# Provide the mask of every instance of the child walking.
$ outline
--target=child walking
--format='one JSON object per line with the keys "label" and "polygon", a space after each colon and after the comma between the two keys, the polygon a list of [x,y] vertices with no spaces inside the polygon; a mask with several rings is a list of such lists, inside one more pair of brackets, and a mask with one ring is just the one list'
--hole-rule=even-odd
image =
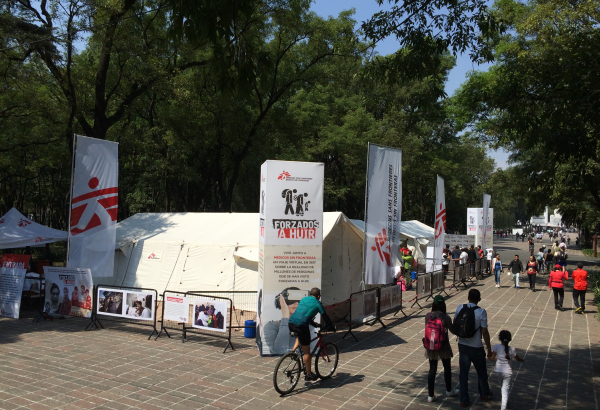
{"label": "child walking", "polygon": [[501,410],[505,410],[507,405],[508,398],[512,382],[512,370],[510,362],[513,359],[523,363],[524,359],[520,358],[517,354],[515,348],[508,346],[512,338],[511,333],[507,330],[502,330],[499,334],[499,340],[502,342],[493,346],[490,360],[496,362],[494,371],[502,377],[502,386],[501,390],[502,394],[502,399]]}

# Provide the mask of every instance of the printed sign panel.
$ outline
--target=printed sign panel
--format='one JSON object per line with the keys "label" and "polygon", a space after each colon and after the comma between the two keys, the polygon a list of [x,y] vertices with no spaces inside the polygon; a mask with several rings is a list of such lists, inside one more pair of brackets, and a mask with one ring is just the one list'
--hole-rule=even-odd
{"label": "printed sign panel", "polygon": [[388,284],[394,279],[394,267],[397,265],[401,216],[402,188],[401,180],[402,160],[402,150],[378,146],[369,144],[369,164],[367,174],[367,205],[365,223],[366,244],[365,261],[365,284]]}
{"label": "printed sign panel", "polygon": [[[467,208],[467,235],[471,236],[475,236],[475,240],[471,240],[471,244],[483,246],[483,218],[484,208]],[[493,208],[488,208],[486,235],[485,243],[487,247],[493,247]]]}
{"label": "printed sign panel", "polygon": [[392,307],[392,292],[393,288],[398,286],[390,286],[388,287],[384,287],[380,289],[380,312],[389,311]]}
{"label": "printed sign panel", "polygon": [[[259,234],[258,288],[260,294],[258,311],[259,315],[256,339],[261,355],[273,355],[286,354],[293,346],[296,340],[289,335],[289,319],[294,313],[301,299],[309,294],[310,289],[314,287],[321,288],[323,228],[323,199],[324,167],[323,163],[312,163],[281,161],[267,161],[261,167],[260,219]],[[317,314],[315,321],[320,320]]]}
{"label": "printed sign panel", "polygon": [[27,269],[31,257],[30,255],[10,254],[3,254],[0,260],[0,267],[12,268],[21,269]]}
{"label": "printed sign panel", "polygon": [[167,296],[163,302],[165,304],[164,309],[164,320],[185,323],[189,322],[189,312],[190,300],[188,297],[174,296]]}
{"label": "printed sign panel", "polygon": [[372,316],[376,315],[377,309],[377,290],[370,291],[364,292],[364,313],[365,317]]}
{"label": "printed sign panel", "polygon": [[226,332],[228,308],[229,302],[224,300],[200,299],[194,299],[194,315],[192,327],[207,330],[221,332]]}
{"label": "printed sign panel", "polygon": [[89,269],[55,267],[43,266],[46,283],[45,290],[45,301],[44,312],[53,317],[72,316],[87,317],[91,317],[92,311],[92,301],[93,285],[91,273]]}
{"label": "printed sign panel", "polygon": [[358,293],[351,296],[351,317],[353,322],[362,322],[365,316],[364,311],[364,293]]}
{"label": "printed sign panel", "polygon": [[25,279],[26,269],[0,267],[0,316],[8,317],[18,319],[20,311],[21,296],[23,289]]}
{"label": "printed sign panel", "polygon": [[401,301],[402,295],[402,289],[400,285],[396,285],[391,287],[392,291],[391,300],[391,308],[401,307],[402,303],[402,299]]}
{"label": "printed sign panel", "polygon": [[98,286],[96,314],[117,317],[136,320],[151,321],[155,319],[155,293],[151,292],[137,291],[111,288]]}

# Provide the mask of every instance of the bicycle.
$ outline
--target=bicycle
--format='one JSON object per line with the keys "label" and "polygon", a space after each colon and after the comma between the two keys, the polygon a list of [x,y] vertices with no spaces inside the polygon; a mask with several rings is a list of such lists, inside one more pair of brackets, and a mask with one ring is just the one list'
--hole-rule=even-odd
{"label": "bicycle", "polygon": [[[300,346],[293,352],[289,352],[280,358],[274,370],[273,379],[274,389],[281,395],[285,395],[293,391],[299,381],[302,374],[306,375],[306,367],[303,358],[303,354],[302,347]],[[311,343],[317,339],[317,343],[311,353],[311,358],[316,352],[315,365],[315,371],[318,377],[322,380],[329,379],[333,374],[337,368],[339,357],[338,349],[334,342],[330,342],[324,343],[322,339],[321,330],[319,329],[315,338],[311,340]],[[296,333],[290,332],[291,337],[297,337]]]}

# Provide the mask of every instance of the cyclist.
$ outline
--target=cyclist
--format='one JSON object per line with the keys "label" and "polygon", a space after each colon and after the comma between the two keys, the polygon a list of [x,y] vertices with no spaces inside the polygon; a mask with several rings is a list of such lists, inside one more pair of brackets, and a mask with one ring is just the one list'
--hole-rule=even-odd
{"label": "cyclist", "polygon": [[321,293],[319,288],[314,287],[310,291],[310,295],[301,299],[294,313],[290,316],[288,324],[289,330],[297,335],[297,338],[292,351],[296,351],[300,344],[304,353],[303,357],[306,368],[306,375],[305,380],[310,381],[315,381],[318,377],[311,372],[311,359],[310,350],[311,336],[309,324],[316,328],[321,326],[313,321],[317,313],[321,314],[328,329],[335,330],[335,326],[327,315],[320,301]]}

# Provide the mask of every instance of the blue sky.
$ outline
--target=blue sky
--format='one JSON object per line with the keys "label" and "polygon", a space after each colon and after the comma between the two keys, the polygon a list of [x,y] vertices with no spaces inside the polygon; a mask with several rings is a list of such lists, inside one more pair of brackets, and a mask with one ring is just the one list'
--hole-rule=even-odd
{"label": "blue sky", "polygon": [[[375,13],[383,9],[389,9],[389,3],[385,1],[381,8],[375,0],[314,0],[310,8],[319,15],[324,17],[331,16],[336,16],[343,10],[355,9],[355,13],[354,17],[357,22],[357,29],[361,22],[368,20]],[[451,96],[457,88],[465,81],[467,73],[472,70],[479,70],[483,71],[487,70],[488,65],[479,65],[472,63],[467,52],[467,54],[457,56],[457,64],[450,73],[446,86],[446,93]],[[397,50],[398,46],[396,39],[392,38],[387,38],[379,43],[376,48],[377,52],[382,55],[387,55],[393,53]],[[499,167],[505,169],[507,166],[508,153],[503,150],[490,150],[489,154],[496,162]]]}

